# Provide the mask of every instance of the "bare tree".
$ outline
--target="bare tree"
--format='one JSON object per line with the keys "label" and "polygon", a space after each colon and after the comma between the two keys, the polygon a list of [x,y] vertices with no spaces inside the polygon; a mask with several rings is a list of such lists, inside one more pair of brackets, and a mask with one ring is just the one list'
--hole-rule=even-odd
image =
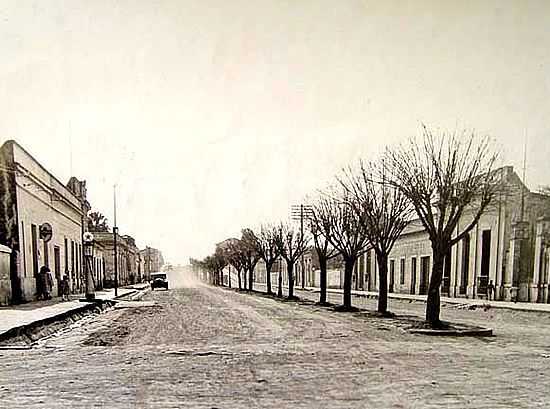
{"label": "bare tree", "polygon": [[228,262],[224,249],[221,247],[217,246],[215,252],[213,256],[213,260],[215,272],[215,284],[223,286],[223,269],[227,266]]}
{"label": "bare tree", "polygon": [[328,238],[331,234],[331,216],[327,211],[331,207],[323,205],[328,198],[321,196],[316,203],[312,204],[312,213],[309,226],[313,241],[313,246],[316,252],[319,261],[320,275],[320,295],[319,304],[323,305],[327,303],[327,265],[329,260],[339,255],[337,250],[331,244]]}
{"label": "bare tree", "polygon": [[191,258],[189,260],[189,264],[191,265],[192,269],[193,272],[196,277],[196,278],[204,280],[203,274],[204,272],[204,266],[203,261],[197,259]]}
{"label": "bare tree", "polygon": [[241,273],[245,267],[245,256],[243,251],[242,244],[239,239],[234,239],[227,243],[227,257],[228,261],[235,269],[237,273],[238,282],[238,286],[239,290],[243,290],[242,283],[242,278]]}
{"label": "bare tree", "polygon": [[272,225],[262,225],[260,229],[260,233],[256,241],[256,251],[264,262],[266,267],[266,279],[267,293],[272,295],[271,275],[271,271],[274,264],[278,258],[280,253],[276,243],[277,228]]}
{"label": "bare tree", "polygon": [[[307,237],[299,232],[296,232],[290,224],[281,223],[275,237],[275,242],[281,256],[286,262],[287,266],[288,284],[288,299],[294,299],[294,266],[296,262],[305,252],[308,246],[308,241]],[[280,295],[282,295],[282,288],[280,288]]]}
{"label": "bare tree", "polygon": [[383,167],[373,163],[365,165],[361,160],[358,169],[348,168],[340,181],[350,198],[349,202],[361,220],[367,238],[376,255],[379,275],[378,313],[388,315],[388,257],[396,241],[411,220],[414,210],[409,200],[400,189],[387,183]]}
{"label": "bare tree", "polygon": [[202,260],[202,263],[204,267],[208,274],[208,283],[214,285],[215,283],[214,275],[215,273],[215,263],[214,258],[211,254]]}
{"label": "bare tree", "polygon": [[242,246],[242,250],[244,254],[245,265],[245,269],[248,274],[248,290],[253,291],[254,272],[255,268],[261,257],[257,250],[257,237],[251,229],[246,228],[242,230],[242,235],[241,240]]}
{"label": "bare tree", "polygon": [[366,251],[368,242],[364,227],[360,217],[349,204],[349,200],[345,191],[339,198],[337,192],[333,192],[319,203],[319,207],[326,216],[326,222],[322,224],[323,230],[323,234],[344,259],[344,287],[342,311],[352,310],[351,295],[353,269],[358,258]]}
{"label": "bare tree", "polygon": [[[481,216],[501,189],[502,179],[500,172],[496,172],[494,168],[498,155],[492,148],[490,139],[486,137],[478,137],[474,132],[434,133],[423,125],[421,141],[410,138],[409,143],[386,151],[384,162],[389,183],[401,191],[411,202],[431,241],[433,256],[433,266],[429,282],[426,312],[426,322],[433,327],[443,326],[440,320],[440,288],[442,281],[445,256],[455,244],[462,240],[478,222]],[[465,213],[469,218],[469,222],[459,229],[458,222]]]}

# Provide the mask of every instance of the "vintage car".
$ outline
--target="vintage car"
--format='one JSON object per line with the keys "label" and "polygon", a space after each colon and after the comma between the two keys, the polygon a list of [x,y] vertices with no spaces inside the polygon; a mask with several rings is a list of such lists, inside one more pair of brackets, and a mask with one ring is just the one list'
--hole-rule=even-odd
{"label": "vintage car", "polygon": [[155,290],[155,288],[163,288],[167,290],[168,290],[169,287],[166,273],[163,273],[160,272],[156,273],[151,273],[151,279],[150,283],[151,287],[151,290]]}

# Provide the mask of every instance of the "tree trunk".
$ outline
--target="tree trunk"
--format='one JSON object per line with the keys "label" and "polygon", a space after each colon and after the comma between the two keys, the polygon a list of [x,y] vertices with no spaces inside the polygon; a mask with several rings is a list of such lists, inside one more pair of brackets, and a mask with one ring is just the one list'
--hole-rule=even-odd
{"label": "tree trunk", "polygon": [[247,291],[247,277],[246,273],[247,271],[246,266],[243,270],[243,281],[242,279],[243,290]]}
{"label": "tree trunk", "polygon": [[351,295],[352,285],[352,281],[353,269],[355,264],[356,258],[349,258],[345,260],[344,280],[343,297],[343,305],[344,309],[351,309],[352,305],[352,299]]}
{"label": "tree trunk", "polygon": [[238,284],[239,291],[240,290],[242,290],[242,284],[241,275],[241,271],[239,270],[237,270]]}
{"label": "tree trunk", "polygon": [[282,288],[282,272],[281,268],[279,268],[278,281],[278,291],[277,295],[280,299],[281,298],[283,297]]}
{"label": "tree trunk", "polygon": [[324,257],[319,257],[320,271],[320,298],[319,303],[323,304],[327,302],[327,259]]}
{"label": "tree trunk", "polygon": [[249,271],[249,291],[253,291],[254,272],[254,270],[252,267]]}
{"label": "tree trunk", "polygon": [[228,288],[232,288],[231,281],[231,268],[229,268],[228,271]]}
{"label": "tree trunk", "polygon": [[293,278],[294,263],[292,262],[287,261],[287,265],[288,285],[288,299],[292,299],[294,296],[294,276]]}
{"label": "tree trunk", "polygon": [[378,312],[383,314],[387,313],[388,301],[388,258],[387,254],[377,254],[377,260],[379,275],[379,287],[378,308]]}
{"label": "tree trunk", "polygon": [[426,314],[426,320],[432,327],[436,327],[440,326],[440,288],[443,276],[444,260],[447,253],[447,249],[433,247],[433,261],[432,272],[429,283],[427,299]]}
{"label": "tree trunk", "polygon": [[266,278],[267,294],[271,294],[272,293],[271,282],[271,271],[272,265],[268,263],[266,263]]}

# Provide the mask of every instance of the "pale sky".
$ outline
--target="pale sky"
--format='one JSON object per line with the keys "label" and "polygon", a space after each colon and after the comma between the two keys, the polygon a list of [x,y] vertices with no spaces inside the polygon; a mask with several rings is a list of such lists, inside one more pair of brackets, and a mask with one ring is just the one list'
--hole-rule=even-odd
{"label": "pale sky", "polygon": [[494,137],[503,149],[502,163],[513,165],[521,175],[524,138],[528,141],[527,185],[534,189],[550,182],[550,1],[404,1],[300,0],[46,1],[0,1],[0,142],[15,138],[58,178],[66,182],[71,174],[88,181],[89,201],[112,221],[112,185],[118,184],[118,224],[122,233],[134,235],[139,245],[160,247],[168,261],[186,263],[189,257],[203,257],[212,252],[215,243],[240,233],[240,228],[287,217],[290,205],[328,183],[340,169],[360,157],[371,158],[386,145],[418,133],[420,122],[445,129],[471,128]]}

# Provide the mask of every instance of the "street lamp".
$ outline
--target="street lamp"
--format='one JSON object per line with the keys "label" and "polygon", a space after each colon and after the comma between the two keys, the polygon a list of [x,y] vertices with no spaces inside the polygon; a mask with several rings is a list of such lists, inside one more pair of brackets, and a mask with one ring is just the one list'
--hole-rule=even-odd
{"label": "street lamp", "polygon": [[85,261],[86,294],[85,296],[86,300],[91,301],[95,299],[95,291],[92,274],[92,269],[94,246],[94,235],[90,232],[85,232],[83,236],[84,257]]}

